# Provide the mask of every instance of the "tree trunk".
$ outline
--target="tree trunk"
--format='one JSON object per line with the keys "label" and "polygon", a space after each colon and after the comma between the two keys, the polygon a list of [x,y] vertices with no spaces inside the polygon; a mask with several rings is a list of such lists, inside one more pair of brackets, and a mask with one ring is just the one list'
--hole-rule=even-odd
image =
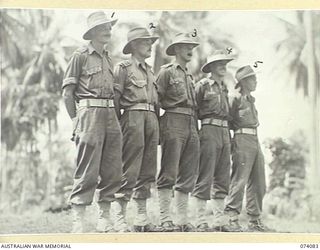
{"label": "tree trunk", "polygon": [[309,96],[312,109],[311,124],[310,159],[311,173],[311,187],[314,191],[320,189],[320,183],[318,180],[320,172],[319,170],[320,164],[320,158],[319,151],[320,153],[319,136],[320,132],[319,113],[320,113],[319,106],[319,93],[317,80],[316,69],[315,47],[314,42],[313,26],[313,22],[312,18],[313,12],[306,10],[304,13],[305,26],[306,30],[306,46],[308,58],[308,76]]}

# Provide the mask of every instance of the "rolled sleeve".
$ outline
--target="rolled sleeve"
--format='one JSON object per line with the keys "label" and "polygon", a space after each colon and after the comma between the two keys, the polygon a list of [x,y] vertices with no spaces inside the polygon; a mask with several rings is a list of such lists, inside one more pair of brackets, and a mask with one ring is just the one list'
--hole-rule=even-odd
{"label": "rolled sleeve", "polygon": [[63,83],[62,84],[62,88],[64,88],[69,85],[77,85],[81,72],[81,67],[82,69],[80,62],[80,54],[76,53],[74,53],[67,67],[66,71],[64,75]]}

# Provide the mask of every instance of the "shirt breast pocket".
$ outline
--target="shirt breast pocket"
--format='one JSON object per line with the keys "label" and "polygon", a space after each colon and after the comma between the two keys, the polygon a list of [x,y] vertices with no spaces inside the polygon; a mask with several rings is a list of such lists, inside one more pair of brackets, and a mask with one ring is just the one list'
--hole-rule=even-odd
{"label": "shirt breast pocket", "polygon": [[205,107],[211,109],[209,110],[214,110],[219,109],[220,105],[220,100],[221,98],[219,93],[212,91],[206,91],[204,94],[203,99],[203,103]]}
{"label": "shirt breast pocket", "polygon": [[102,71],[102,67],[98,65],[94,66],[92,66],[85,69],[84,71],[88,79],[88,87],[91,89],[96,88],[103,87]]}
{"label": "shirt breast pocket", "polygon": [[183,79],[181,78],[177,78],[173,79],[174,78],[170,79],[169,84],[171,91],[177,96],[181,96],[186,94],[185,83]]}
{"label": "shirt breast pocket", "polygon": [[128,86],[129,94],[131,97],[132,101],[139,102],[145,102],[147,99],[147,93],[146,89],[147,81],[143,79],[144,80],[139,80],[132,76],[132,77],[129,78],[129,82]]}
{"label": "shirt breast pocket", "polygon": [[204,94],[203,100],[209,101],[220,102],[220,94],[216,92],[212,92],[206,91]]}
{"label": "shirt breast pocket", "polygon": [[249,114],[250,116],[250,107],[244,107],[238,110],[239,116],[239,118],[243,118],[248,117]]}

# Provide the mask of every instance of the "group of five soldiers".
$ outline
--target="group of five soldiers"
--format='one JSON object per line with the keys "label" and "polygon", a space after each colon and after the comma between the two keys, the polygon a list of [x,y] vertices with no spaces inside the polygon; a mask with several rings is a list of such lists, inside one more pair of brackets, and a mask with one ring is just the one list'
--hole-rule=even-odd
{"label": "group of five soldiers", "polygon": [[[88,27],[82,38],[90,41],[87,45],[76,50],[73,54],[66,70],[62,86],[64,99],[67,111],[73,122],[73,136],[77,149],[76,165],[73,188],[70,197],[73,215],[73,232],[83,232],[86,206],[91,205],[96,191],[99,214],[97,232],[127,232],[132,230],[137,232],[174,231],[186,232],[195,231],[242,231],[238,217],[240,213],[245,189],[247,210],[250,220],[247,228],[254,231],[267,231],[266,227],[261,221],[262,200],[265,193],[264,163],[257,136],[257,128],[259,124],[253,98],[250,93],[254,91],[257,83],[255,73],[249,65],[238,69],[235,76],[237,83],[236,88],[240,88],[239,94],[229,102],[228,90],[224,82],[227,62],[234,60],[222,51],[216,51],[201,69],[203,73],[209,73],[210,77],[203,79],[196,84],[186,64],[191,61],[194,49],[199,45],[189,33],[178,33],[166,50],[166,54],[176,58],[173,62],[162,66],[157,78],[153,73],[152,67],[144,61],[151,56],[153,43],[159,38],[151,35],[146,28],[138,27],[130,30],[127,35],[128,40],[123,49],[123,54],[131,54],[130,59],[121,62],[114,67],[108,53],[106,46],[110,40],[112,27],[117,20],[109,20],[104,12],[98,10],[87,17]],[[160,225],[152,224],[147,213],[147,200],[151,195],[151,185],[155,180],[158,192],[160,212]],[[137,209],[132,228],[128,227],[126,220],[127,203],[132,199],[136,202]],[[193,226],[188,216],[189,193],[196,199],[196,220]],[[214,222],[208,221],[206,213],[207,200],[211,200],[214,214]],[[161,147],[161,166],[157,179],[157,147],[160,140]],[[118,207],[113,221],[110,216],[111,202],[115,202]],[[173,221],[170,207],[175,196],[176,217]],[[235,132],[231,143],[230,129]],[[201,120],[201,131],[198,130],[198,119]],[[232,156],[232,173],[230,177],[231,154]],[[164,115],[159,115],[160,108],[164,110]]]}

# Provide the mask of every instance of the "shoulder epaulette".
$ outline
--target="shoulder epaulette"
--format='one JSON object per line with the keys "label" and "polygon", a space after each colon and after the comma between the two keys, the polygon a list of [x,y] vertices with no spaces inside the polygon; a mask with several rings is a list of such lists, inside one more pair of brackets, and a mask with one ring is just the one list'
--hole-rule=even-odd
{"label": "shoulder epaulette", "polygon": [[168,68],[174,65],[172,64],[174,63],[167,63],[169,64],[162,65],[161,68]]}
{"label": "shoulder epaulette", "polygon": [[83,47],[78,47],[80,48],[76,49],[74,53],[82,54],[83,53],[87,51],[88,49],[88,47],[86,46],[81,46]]}
{"label": "shoulder epaulette", "polygon": [[122,67],[127,67],[131,65],[132,64],[131,61],[127,60],[121,62],[118,64]]}
{"label": "shoulder epaulette", "polygon": [[209,80],[206,78],[204,78],[200,80],[199,83],[204,86],[208,84],[209,84]]}
{"label": "shoulder epaulette", "polygon": [[241,98],[241,93],[237,92],[232,92],[229,96],[229,100],[233,100]]}

